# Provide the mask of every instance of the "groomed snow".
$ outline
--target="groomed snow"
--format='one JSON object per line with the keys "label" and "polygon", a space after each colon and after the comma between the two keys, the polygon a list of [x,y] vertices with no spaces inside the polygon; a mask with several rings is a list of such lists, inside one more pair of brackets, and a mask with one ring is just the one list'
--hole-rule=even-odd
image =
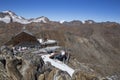
{"label": "groomed snow", "polygon": [[66,71],[72,78],[73,72],[74,74],[74,69],[71,68],[65,64],[57,60],[50,59],[49,56],[51,55],[48,54],[46,55],[42,55],[42,59],[43,59],[45,63],[50,62],[51,64],[52,65],[57,68],[63,71]]}

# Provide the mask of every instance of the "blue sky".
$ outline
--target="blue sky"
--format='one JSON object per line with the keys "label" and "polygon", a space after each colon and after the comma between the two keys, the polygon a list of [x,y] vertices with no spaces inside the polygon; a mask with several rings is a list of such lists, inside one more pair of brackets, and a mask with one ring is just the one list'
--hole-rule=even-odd
{"label": "blue sky", "polygon": [[97,22],[106,21],[112,21],[119,22],[120,24],[120,0],[0,0],[0,11],[10,10],[14,12],[18,15],[22,16],[26,18],[34,18],[42,16],[46,16],[47,17],[51,20],[59,21],[60,20],[65,20],[69,21],[74,20],[79,20],[83,21],[86,20],[91,19]]}

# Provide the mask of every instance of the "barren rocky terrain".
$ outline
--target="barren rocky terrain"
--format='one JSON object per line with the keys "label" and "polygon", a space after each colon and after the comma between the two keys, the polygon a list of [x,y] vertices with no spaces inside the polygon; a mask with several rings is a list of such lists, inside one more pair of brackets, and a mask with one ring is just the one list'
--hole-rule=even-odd
{"label": "barren rocky terrain", "polygon": [[[89,21],[86,21],[86,23],[83,23],[79,21],[65,22],[62,24],[58,22],[49,21],[48,23],[38,23],[22,24],[15,22],[8,23],[0,22],[0,46],[1,46],[9,40],[16,34],[21,31],[22,31],[23,27],[26,27],[26,31],[27,30],[34,34],[37,38],[41,38],[45,36],[47,36],[47,38],[52,39],[59,41],[59,45],[62,46],[70,51],[71,57],[68,65],[77,70],[81,72],[82,73],[75,73],[80,76],[73,77],[75,78],[72,80],[98,80],[96,79],[82,79],[79,77],[83,76],[90,77],[92,72],[93,72],[94,75],[98,77],[108,77],[108,80],[109,80],[110,77],[113,80],[119,80],[120,78],[120,24],[113,22],[106,22],[96,23],[98,22],[89,23]],[[53,80],[52,77],[57,72],[59,72],[59,70],[55,68],[52,68],[48,76],[48,74],[49,73],[45,72],[39,76],[40,79],[38,80]],[[0,62],[0,76],[1,80],[8,80],[5,71],[2,66],[3,66]],[[63,78],[62,74],[58,75],[63,79],[57,79],[60,80],[71,80],[68,78],[70,78],[67,74],[67,73],[62,72],[67,75],[65,75]],[[44,76],[47,74],[47,77]]]}

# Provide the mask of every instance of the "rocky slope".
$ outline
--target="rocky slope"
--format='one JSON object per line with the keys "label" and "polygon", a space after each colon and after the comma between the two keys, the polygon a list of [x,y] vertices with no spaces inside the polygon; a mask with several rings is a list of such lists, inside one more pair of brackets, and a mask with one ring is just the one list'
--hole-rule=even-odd
{"label": "rocky slope", "polygon": [[[42,22],[33,22],[28,24],[24,24],[24,25],[18,22],[14,21],[13,21],[10,23],[5,24],[7,23],[3,21],[0,22],[0,46],[1,46],[10,39],[11,39],[11,37],[22,30],[25,25],[26,27],[26,29],[34,34],[37,38],[41,38],[45,36],[46,36],[50,39],[54,39],[59,41],[60,46],[62,46],[68,50],[70,51],[71,57],[68,65],[72,67],[72,68],[76,70],[76,75],[73,80],[85,80],[83,79],[85,78],[81,79],[81,76],[87,78],[86,80],[93,80],[95,79],[90,79],[92,75],[93,76],[98,78],[99,77],[103,77],[114,80],[119,80],[120,78],[120,61],[119,63],[120,57],[120,24],[113,22],[104,22],[98,23],[91,20],[88,20],[83,23],[81,21],[75,20],[76,21],[66,22],[61,23],[53,21],[46,22],[48,23]],[[54,68],[52,68],[50,72],[45,72],[43,73],[39,76],[40,80],[44,79],[46,80],[50,79],[52,80],[53,79],[53,75],[57,75],[59,71],[58,69]],[[57,80],[59,80],[58,78],[61,80],[70,80],[71,76],[70,78],[65,72],[62,72],[62,73],[67,75],[64,76],[60,73],[58,77],[57,77]],[[3,15],[1,15],[0,13],[0,17],[5,17],[5,16],[9,14]],[[2,74],[4,73],[3,71]],[[47,74],[47,78],[46,76]]]}

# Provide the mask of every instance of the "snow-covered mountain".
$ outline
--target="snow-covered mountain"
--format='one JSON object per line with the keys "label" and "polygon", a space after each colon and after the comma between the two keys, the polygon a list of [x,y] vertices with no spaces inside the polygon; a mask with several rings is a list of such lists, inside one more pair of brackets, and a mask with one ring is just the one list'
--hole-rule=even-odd
{"label": "snow-covered mountain", "polygon": [[26,19],[22,17],[15,14],[14,12],[10,11],[2,11],[4,12],[0,12],[0,21],[2,21],[6,23],[15,22],[17,22],[23,24],[28,24],[34,22],[41,22],[46,23],[50,20],[48,18],[43,16],[38,18]]}
{"label": "snow-covered mountain", "polygon": [[45,23],[49,22],[49,19],[47,17],[41,16],[43,17],[33,18],[28,21],[31,22],[41,22]]}

